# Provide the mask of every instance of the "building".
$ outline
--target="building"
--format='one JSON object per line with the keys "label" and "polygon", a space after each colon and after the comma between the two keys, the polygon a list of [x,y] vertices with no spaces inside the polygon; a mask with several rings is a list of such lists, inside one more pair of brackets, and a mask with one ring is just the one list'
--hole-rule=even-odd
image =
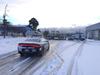
{"label": "building", "polygon": [[18,26],[14,25],[11,25],[3,27],[5,26],[4,25],[0,25],[0,36],[3,36],[4,34],[4,29],[5,29],[6,36],[26,36],[26,31],[28,35],[28,31],[29,33],[29,35],[32,31],[32,29],[27,26],[23,25],[20,26],[16,25]]}
{"label": "building", "polygon": [[86,29],[86,35],[88,39],[91,39],[100,40],[100,23],[95,23],[97,24],[94,24],[90,26],[89,25]]}

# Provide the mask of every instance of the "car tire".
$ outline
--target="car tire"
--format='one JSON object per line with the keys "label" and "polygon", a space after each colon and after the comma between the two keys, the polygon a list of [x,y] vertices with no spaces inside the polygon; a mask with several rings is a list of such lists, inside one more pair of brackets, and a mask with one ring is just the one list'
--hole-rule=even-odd
{"label": "car tire", "polygon": [[49,45],[47,51],[49,51],[50,46]]}
{"label": "car tire", "polygon": [[41,57],[43,56],[44,52],[42,51],[38,53],[38,56]]}
{"label": "car tire", "polygon": [[38,54],[38,56],[42,57],[43,56],[45,52],[44,48],[43,46],[42,51],[41,50]]}
{"label": "car tire", "polygon": [[50,47],[50,45],[48,41],[48,46],[47,51],[49,51]]}
{"label": "car tire", "polygon": [[25,55],[22,53],[20,53],[20,56],[23,57]]}

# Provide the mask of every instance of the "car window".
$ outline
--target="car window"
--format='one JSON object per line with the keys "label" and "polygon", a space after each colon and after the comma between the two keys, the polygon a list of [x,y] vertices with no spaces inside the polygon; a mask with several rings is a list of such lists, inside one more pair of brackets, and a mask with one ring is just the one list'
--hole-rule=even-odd
{"label": "car window", "polygon": [[24,41],[35,42],[40,42],[40,39],[38,38],[33,38],[31,39],[27,39]]}

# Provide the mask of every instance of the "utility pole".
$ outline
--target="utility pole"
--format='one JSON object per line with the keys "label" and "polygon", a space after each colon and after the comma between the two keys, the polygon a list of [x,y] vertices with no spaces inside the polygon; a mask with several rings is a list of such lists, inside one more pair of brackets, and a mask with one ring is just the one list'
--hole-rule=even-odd
{"label": "utility pole", "polygon": [[6,35],[6,26],[7,24],[6,15],[7,17],[6,12],[7,8],[7,4],[6,4],[3,16],[3,26],[4,30],[3,33],[5,39]]}

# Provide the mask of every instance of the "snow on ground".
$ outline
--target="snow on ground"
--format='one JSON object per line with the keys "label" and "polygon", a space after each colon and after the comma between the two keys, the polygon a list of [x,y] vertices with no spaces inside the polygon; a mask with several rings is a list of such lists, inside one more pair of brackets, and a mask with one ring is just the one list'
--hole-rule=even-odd
{"label": "snow on ground", "polygon": [[63,46],[69,42],[67,41],[61,45],[60,45],[59,49],[63,49],[61,48],[62,46],[64,50],[65,48],[64,52],[58,55],[58,54],[56,55],[55,53],[55,56],[53,58],[49,59],[48,63],[47,63],[35,73],[32,75],[100,75],[100,41],[89,40],[88,39],[84,45],[83,45],[82,49],[80,48],[81,51],[77,53],[77,56],[76,53],[77,52],[79,45],[80,47],[81,42],[76,45],[73,46],[67,49],[67,46]]}
{"label": "snow on ground", "polygon": [[63,75],[61,74],[66,75],[68,75],[69,74],[73,64],[74,58],[76,54],[77,50],[80,45],[80,43],[79,43],[75,45],[74,45],[71,47],[67,49],[68,48],[64,48],[66,49],[63,53],[62,52],[60,56],[64,61],[64,63],[60,69],[56,74],[57,75]]}
{"label": "snow on ground", "polygon": [[53,58],[49,59],[49,60],[45,66],[41,73],[41,75],[51,75],[55,74],[58,69],[62,66],[63,62],[57,55],[54,55]]}
{"label": "snow on ground", "polygon": [[77,59],[76,57],[76,60],[74,64],[72,75],[100,75],[100,41],[91,40],[87,40],[86,44],[84,46],[82,53],[81,52],[80,57],[79,55]]}
{"label": "snow on ground", "polygon": [[[72,61],[73,56],[77,49],[78,46],[79,48],[80,42],[77,46],[75,43],[77,42],[67,41],[63,41],[58,45],[56,46],[59,46],[55,48],[57,49],[53,52],[55,52],[52,56],[52,57],[48,59],[48,60],[42,68],[39,69],[41,70],[39,70],[35,73],[32,74],[34,75],[63,75],[61,74],[66,75],[67,73],[67,68],[69,67],[70,63],[71,59]],[[68,47],[74,43],[76,46],[69,48]],[[64,52],[61,52],[62,51]]]}
{"label": "snow on ground", "polygon": [[[55,49],[57,50],[57,51],[53,51],[55,52],[53,56],[52,54],[52,57],[49,59],[48,60],[45,64],[46,65],[44,65],[37,70],[39,71],[37,71],[32,75],[100,75],[100,41],[91,40],[87,40],[82,49],[80,53],[81,54],[79,54],[75,56],[75,52],[76,53],[79,46],[80,46],[81,42],[68,48],[68,44],[69,45],[73,43],[74,43],[76,42],[68,41],[64,41],[58,45],[57,46]],[[17,51],[17,44],[20,42],[25,40],[27,38],[20,38],[22,37],[16,38],[10,38],[10,37],[5,39],[1,38],[0,39],[0,55],[3,54],[13,51]],[[62,52],[60,51],[65,50]],[[55,40],[54,42],[56,42]],[[58,53],[56,52],[58,51]],[[53,44],[53,41],[52,42]]]}
{"label": "snow on ground", "polygon": [[32,74],[35,75],[52,75],[56,74],[59,68],[61,68],[62,64],[63,64],[63,60],[56,55],[52,55],[53,58],[49,58],[48,61],[44,62],[46,63],[41,66],[43,67],[41,67],[34,73]]}
{"label": "snow on ground", "polygon": [[6,37],[8,38],[3,39],[5,38],[0,38],[0,55],[3,54],[14,51],[17,51],[17,47],[18,43],[25,40],[27,38],[20,38],[22,37],[17,38],[13,38],[9,37],[10,38]]}

